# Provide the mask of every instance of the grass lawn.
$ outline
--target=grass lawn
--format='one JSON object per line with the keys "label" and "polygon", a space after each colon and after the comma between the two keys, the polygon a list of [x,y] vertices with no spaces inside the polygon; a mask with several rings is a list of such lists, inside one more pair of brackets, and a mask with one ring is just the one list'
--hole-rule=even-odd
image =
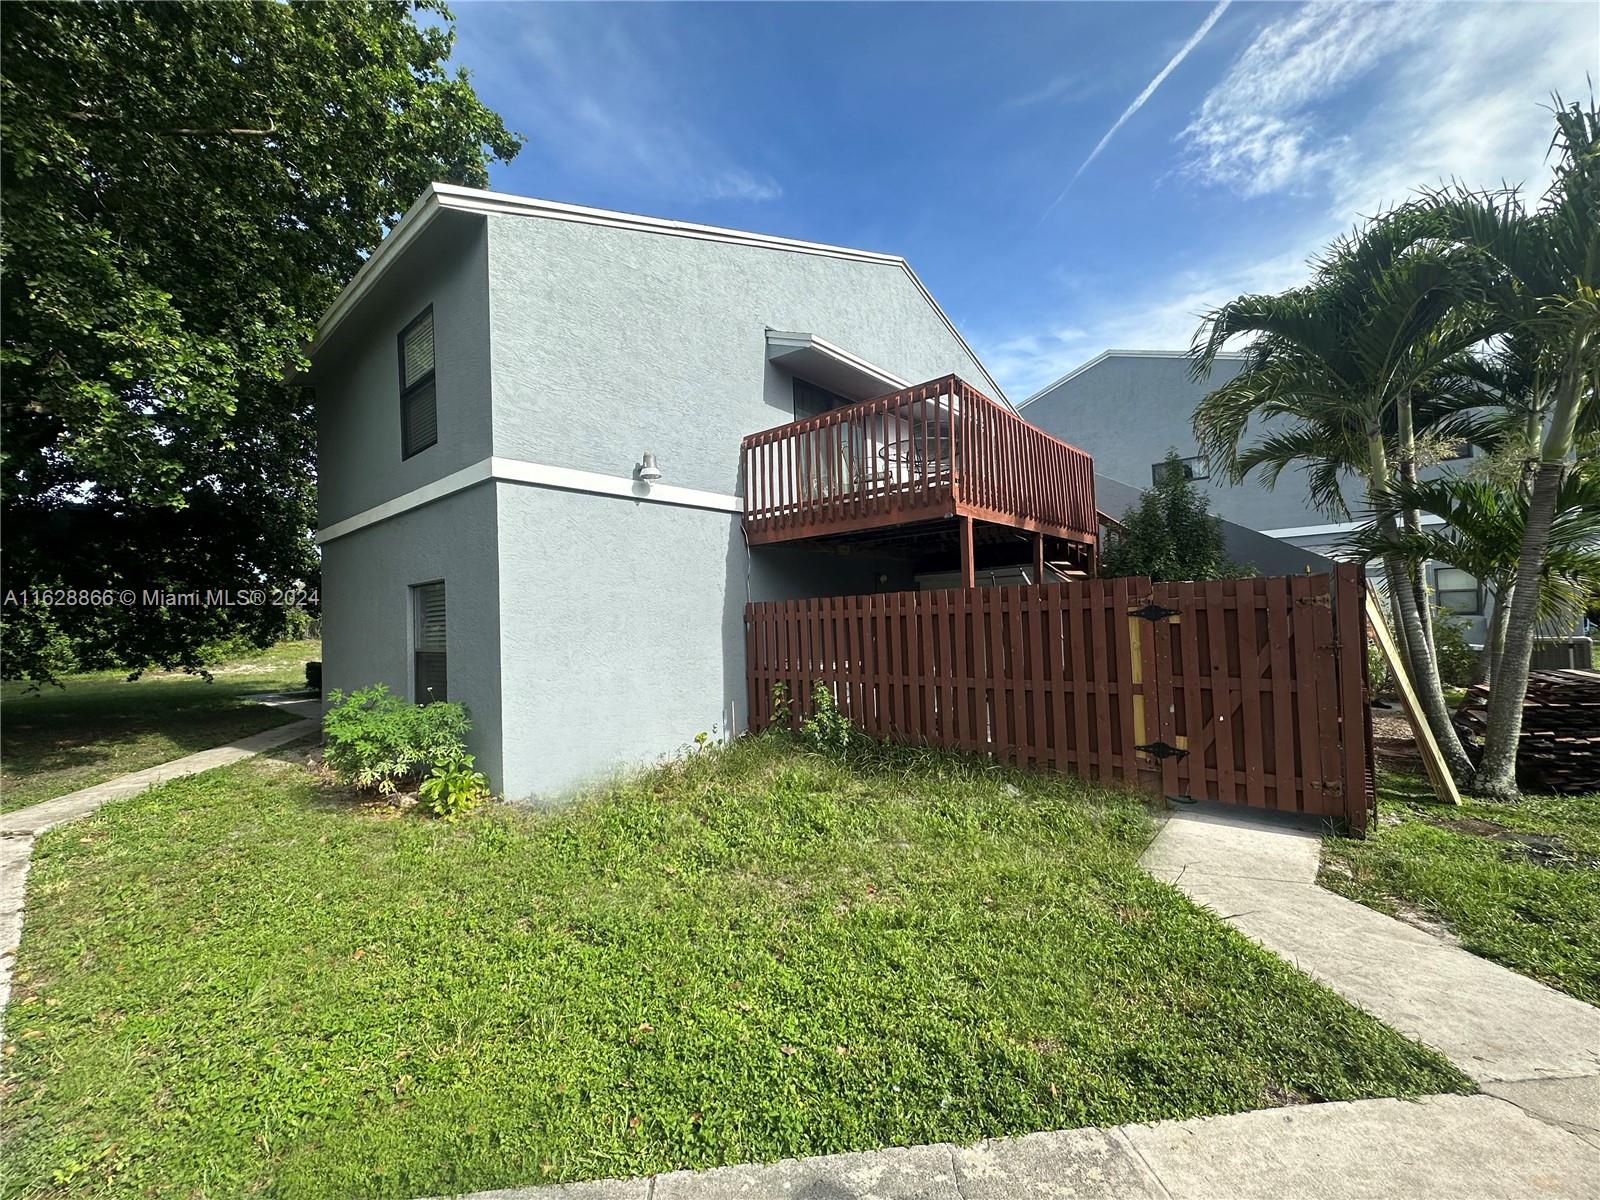
{"label": "grass lawn", "polygon": [[748,739],[599,789],[555,813],[495,808],[452,824],[351,801],[293,764],[260,760],[170,783],[49,834],[37,845],[4,1061],[0,1173],[15,1194],[411,1196],[1074,1126],[1244,1110],[1283,1102],[1470,1089],[1454,1068],[1300,975],[1134,865],[1153,828],[1139,798],[940,755],[891,750],[849,767],[780,739]]}
{"label": "grass lawn", "polygon": [[242,700],[243,695],[274,690],[295,690],[304,687],[304,662],[321,657],[318,642],[285,642],[253,657],[212,667],[212,683],[193,675],[154,673],[128,683],[125,672],[102,672],[65,677],[61,688],[47,685],[32,694],[19,681],[0,684],[0,811],[10,811],[294,720],[293,715]]}
{"label": "grass lawn", "polygon": [[1379,821],[1365,841],[1330,839],[1325,843],[1320,881],[1324,886],[1378,910],[1447,927],[1466,948],[1591,1003],[1600,1003],[1600,796],[1525,796],[1514,805],[1466,801],[1458,808],[1437,804],[1425,780],[1380,772]]}

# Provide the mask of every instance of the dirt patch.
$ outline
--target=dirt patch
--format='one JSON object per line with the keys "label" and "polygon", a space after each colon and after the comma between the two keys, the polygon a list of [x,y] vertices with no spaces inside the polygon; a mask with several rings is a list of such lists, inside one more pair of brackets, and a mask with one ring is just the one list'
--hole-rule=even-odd
{"label": "dirt patch", "polygon": [[1478,837],[1499,844],[1506,853],[1523,859],[1532,865],[1557,870],[1583,871],[1600,870],[1600,859],[1572,850],[1560,835],[1513,831],[1496,823],[1476,818],[1430,818],[1428,823],[1451,831]]}
{"label": "dirt patch", "polygon": [[1275,1083],[1268,1083],[1263,1091],[1264,1107],[1275,1107],[1307,1105],[1316,1102],[1317,1098],[1296,1089]]}
{"label": "dirt patch", "polygon": [[1422,774],[1422,761],[1416,746],[1414,734],[1409,721],[1401,710],[1381,710],[1374,707],[1372,711],[1374,755],[1378,766],[1389,770],[1414,774]]}
{"label": "dirt patch", "polygon": [[1453,946],[1461,946],[1460,940],[1446,922],[1434,914],[1415,907],[1394,897],[1389,897],[1394,917],[1406,924]]}

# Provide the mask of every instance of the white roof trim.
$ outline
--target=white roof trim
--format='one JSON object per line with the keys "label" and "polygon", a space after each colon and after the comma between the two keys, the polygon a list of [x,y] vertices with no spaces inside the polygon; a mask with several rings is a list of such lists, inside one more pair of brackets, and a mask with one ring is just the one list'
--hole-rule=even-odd
{"label": "white roof trim", "polygon": [[[1269,529],[1258,531],[1268,536],[1281,539],[1287,538],[1317,536],[1350,533],[1363,527],[1367,523],[1360,521],[1345,522],[1306,526]],[[1424,525],[1442,525],[1446,523],[1441,519],[1430,514],[1421,514],[1420,523]]]}
{"label": "white roof trim", "polygon": [[[1110,358],[1116,357],[1135,358],[1187,358],[1190,352],[1184,351],[1110,349],[1103,352],[1072,370],[1019,403],[1016,407],[1019,411],[1051,391]],[[1243,352],[1222,352],[1215,356],[1219,359],[1235,360],[1247,357]]]}
{"label": "white roof trim", "polygon": [[827,244],[562,203],[435,182],[430,185],[382,241],[321,318],[309,354],[315,354],[383,274],[400,251],[444,209],[470,213],[529,216],[822,256],[901,268],[981,372],[993,397],[1010,406],[1007,398],[940,305],[903,257]]}
{"label": "white roof trim", "polygon": [[[803,367],[820,359],[835,368],[868,381],[867,397],[910,387],[910,382],[813,334],[767,329],[768,360],[788,370],[794,366]],[[828,383],[820,378],[817,383]]]}
{"label": "white roof trim", "polygon": [[744,501],[738,496],[672,485],[646,483],[636,479],[517,459],[490,457],[316,531],[313,541],[321,545],[485,482],[511,483],[739,515],[744,511]]}

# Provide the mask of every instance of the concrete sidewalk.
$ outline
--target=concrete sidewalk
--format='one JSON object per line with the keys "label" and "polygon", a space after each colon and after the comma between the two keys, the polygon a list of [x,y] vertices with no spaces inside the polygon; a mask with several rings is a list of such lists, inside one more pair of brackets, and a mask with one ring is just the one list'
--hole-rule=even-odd
{"label": "concrete sidewalk", "polygon": [[1481,1085],[1600,1076],[1600,1010],[1411,926],[1318,887],[1319,835],[1234,811],[1196,809],[1173,815],[1140,861],[1150,874],[1169,882],[1267,948],[1397,1030],[1440,1051]]}
{"label": "concrete sidewalk", "polygon": [[3,1035],[4,1009],[9,998],[11,974],[21,934],[27,873],[34,839],[51,828],[90,813],[109,802],[135,795],[166,781],[225,766],[315,733],[320,727],[319,720],[299,719],[209,750],[201,751],[43,802],[0,815],[0,1035]]}
{"label": "concrete sidewalk", "polygon": [[201,751],[138,771],[43,802],[0,815],[0,837],[36,836],[57,825],[93,812],[105,803],[137,794],[166,781],[225,766],[317,732],[321,724],[316,720],[302,718],[212,749]]}
{"label": "concrete sidewalk", "polygon": [[1039,1197],[1070,1197],[1087,1200],[1426,1200],[1436,1197],[1512,1200],[1534,1197],[1592,1200],[1600,1186],[1600,1148],[1491,1096],[1443,1096],[1415,1102],[1382,1099],[1263,1110],[1230,1116],[1035,1134],[959,1147],[941,1144],[593,1183],[477,1193],[471,1200],[1021,1200]]}

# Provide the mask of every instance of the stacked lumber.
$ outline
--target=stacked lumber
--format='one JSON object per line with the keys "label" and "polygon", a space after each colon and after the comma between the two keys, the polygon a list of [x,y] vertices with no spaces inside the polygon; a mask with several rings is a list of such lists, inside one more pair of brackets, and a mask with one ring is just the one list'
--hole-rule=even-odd
{"label": "stacked lumber", "polygon": [[[1573,669],[1533,672],[1530,676],[1518,753],[1518,782],[1527,789],[1569,793],[1600,791],[1600,672]],[[1480,746],[1488,728],[1488,686],[1476,685],[1470,689],[1455,713],[1454,723],[1463,738]]]}

